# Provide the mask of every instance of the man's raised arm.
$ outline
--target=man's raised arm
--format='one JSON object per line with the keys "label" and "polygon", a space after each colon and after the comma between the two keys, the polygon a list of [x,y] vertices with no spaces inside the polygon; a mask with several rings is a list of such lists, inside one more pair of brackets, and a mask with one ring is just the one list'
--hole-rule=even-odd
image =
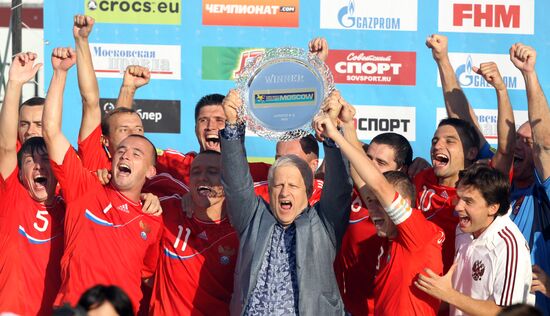
{"label": "man's raised arm", "polygon": [[497,151],[493,158],[492,166],[507,175],[510,172],[513,162],[516,134],[515,133],[515,123],[513,111],[506,86],[495,62],[488,62],[486,63],[481,63],[479,67],[472,67],[472,70],[483,77],[486,81],[494,87],[496,92],[498,109],[497,122],[497,128],[498,142]]}
{"label": "man's raised arm", "polygon": [[3,104],[0,111],[0,173],[5,180],[12,172],[17,164],[17,151],[16,153],[19,110],[19,104],[21,96],[22,87],[25,83],[33,78],[42,65],[41,63],[34,64],[38,55],[28,52],[16,55],[13,60],[9,72],[9,76]]}
{"label": "man's raised arm", "polygon": [[139,88],[149,83],[151,75],[149,69],[145,67],[135,65],[131,65],[126,68],[124,75],[123,82],[119,94],[116,105],[117,109],[119,107],[132,108],[134,99],[135,93]]}
{"label": "man's raised arm", "polygon": [[550,177],[550,111],[547,100],[542,89],[537,76],[535,68],[536,60],[536,52],[534,48],[519,43],[515,43],[510,49],[510,58],[513,64],[521,71],[525,81],[527,94],[529,122],[532,130],[533,142],[533,156],[535,167],[542,181]]}
{"label": "man's raised arm", "polygon": [[469,122],[475,126],[481,141],[480,144],[480,149],[484,147],[487,143],[480,129],[476,116],[463,91],[457,79],[453,68],[450,62],[448,54],[448,40],[446,36],[434,34],[427,38],[426,42],[426,46],[432,50],[432,55],[438,67],[440,76],[446,111],[449,118],[458,118]]}
{"label": "man's raised arm", "polygon": [[82,120],[79,133],[79,140],[85,140],[101,122],[101,110],[99,106],[99,91],[98,84],[93,65],[88,39],[89,35],[92,31],[94,23],[94,19],[90,16],[78,15],[74,15],[73,35],[75,40],[77,71],[78,83],[81,96],[83,109],[82,116]]}
{"label": "man's raised arm", "polygon": [[63,96],[68,70],[75,64],[76,58],[76,52],[71,48],[54,48],[51,59],[53,70],[53,74],[48,91],[44,108],[42,120],[43,128],[43,135],[47,146],[50,159],[60,166],[63,162],[64,158],[67,151],[70,147],[70,143],[62,132],[61,128],[62,124],[62,116]]}
{"label": "man's raised arm", "polygon": [[237,121],[237,111],[242,105],[242,101],[235,90],[231,90],[223,101],[223,106],[226,117],[226,124],[224,129],[220,131],[221,150],[222,158],[222,183],[224,187],[226,208],[232,226],[241,234],[245,230],[253,216],[260,199],[255,195],[253,183],[246,157],[246,153],[244,145],[245,124]]}

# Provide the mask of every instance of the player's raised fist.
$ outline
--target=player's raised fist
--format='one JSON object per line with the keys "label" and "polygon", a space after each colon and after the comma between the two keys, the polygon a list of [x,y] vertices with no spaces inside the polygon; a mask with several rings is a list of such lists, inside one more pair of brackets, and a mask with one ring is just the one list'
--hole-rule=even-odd
{"label": "player's raised fist", "polygon": [[506,89],[504,82],[496,64],[497,63],[491,62],[481,63],[479,67],[472,67],[472,70],[483,77],[486,81],[498,90],[502,90]]}
{"label": "player's raised fist", "polygon": [[123,85],[131,88],[135,90],[149,83],[151,76],[150,72],[148,68],[136,65],[129,65],[126,69],[123,80]]}
{"label": "player's raised fist", "polygon": [[24,52],[14,56],[9,72],[9,80],[21,83],[25,83],[33,78],[38,71],[41,67],[43,63],[35,63],[37,56],[35,53],[29,52]]}
{"label": "player's raised fist", "polygon": [[426,46],[432,50],[432,54],[434,59],[437,61],[441,60],[448,57],[448,40],[446,36],[437,34],[433,34],[427,38],[426,41]]}
{"label": "player's raised fist", "polygon": [[532,72],[535,70],[536,58],[536,50],[529,46],[525,45],[521,43],[515,43],[510,49],[510,59],[515,66],[522,72]]}
{"label": "player's raised fist", "polygon": [[95,21],[92,17],[83,15],[75,15],[74,17],[73,32],[73,36],[77,39],[83,39],[88,38],[89,35],[92,31]]}
{"label": "player's raised fist", "polygon": [[328,57],[329,51],[328,43],[326,39],[321,37],[319,37],[312,39],[308,44],[309,50],[310,52],[317,55],[322,61],[326,61],[327,57]]}
{"label": "player's raised fist", "polygon": [[63,47],[58,47],[53,50],[51,60],[54,71],[67,71],[75,64],[76,60],[76,52],[70,47],[65,48]]}

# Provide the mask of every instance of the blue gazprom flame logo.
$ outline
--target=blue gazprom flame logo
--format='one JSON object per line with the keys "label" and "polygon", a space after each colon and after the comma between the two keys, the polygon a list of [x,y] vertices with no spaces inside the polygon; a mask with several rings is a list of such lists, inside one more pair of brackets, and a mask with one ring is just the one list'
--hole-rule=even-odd
{"label": "blue gazprom flame logo", "polygon": [[459,66],[456,70],[456,76],[461,86],[465,86],[466,87],[472,85],[473,81],[474,81],[473,77],[476,75],[472,70],[472,62],[471,55],[468,55],[467,60],[466,58],[466,63]]}
{"label": "blue gazprom flame logo", "polygon": [[346,28],[350,28],[354,26],[355,24],[355,19],[354,14],[355,8],[355,4],[354,0],[350,0],[347,6],[345,6],[340,9],[338,13],[338,20],[341,25]]}

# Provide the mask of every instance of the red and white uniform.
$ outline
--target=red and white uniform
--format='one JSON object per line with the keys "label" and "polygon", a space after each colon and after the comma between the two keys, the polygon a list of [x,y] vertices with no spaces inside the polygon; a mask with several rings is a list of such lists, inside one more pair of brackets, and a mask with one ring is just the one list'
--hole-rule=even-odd
{"label": "red and white uniform", "polygon": [[[457,250],[456,261],[458,265],[453,277],[453,288],[463,294],[479,300],[493,300],[498,306],[507,306],[518,303],[526,303],[534,306],[535,297],[530,291],[532,276],[530,252],[527,242],[517,227],[506,214],[505,216],[497,216],[491,224],[479,237],[474,239],[472,234],[462,232],[457,228],[456,246]],[[451,306],[449,315],[465,315],[463,312]]]}
{"label": "red and white uniform", "polygon": [[374,315],[436,315],[440,304],[439,300],[416,288],[413,284],[417,277],[425,268],[429,268],[437,274],[441,274],[443,270],[441,254],[441,246],[445,237],[443,231],[424,217],[419,210],[411,209],[408,203],[397,193],[394,202],[386,210],[391,219],[397,226],[398,233],[396,238],[392,240],[386,238],[380,252],[377,256],[378,261],[374,292],[375,302]]}
{"label": "red and white uniform", "polygon": [[231,298],[233,286],[233,278],[239,245],[238,236],[227,218],[214,222],[205,222],[195,218],[189,218],[181,211],[181,202],[179,197],[171,197],[163,200],[163,214],[165,226],[161,244],[161,252],[158,269],[156,274],[150,311],[149,315],[229,315],[229,305]]}
{"label": "red and white uniform", "polygon": [[455,213],[455,208],[458,198],[455,187],[440,186],[432,168],[428,168],[417,174],[414,179],[414,183],[417,193],[416,204],[417,208],[421,210],[426,218],[440,227],[445,233],[446,238],[443,247],[443,260],[445,273],[450,268],[453,262],[455,254],[455,231],[459,220]]}
{"label": "red and white uniform", "polygon": [[117,285],[127,293],[134,305],[134,310],[137,311],[142,294],[140,289],[141,279],[153,276],[157,263],[159,250],[158,246],[162,231],[162,218],[143,214],[141,202],[132,201],[110,185],[105,187],[100,184],[96,176],[83,167],[82,163],[73,148],[69,148],[61,165],[51,162],[55,174],[61,186],[67,206],[64,225],[65,237],[65,250],[61,263],[61,272],[62,284],[54,305],[60,306],[67,302],[74,306],[83,292],[96,284]]}
{"label": "red and white uniform", "polygon": [[60,262],[63,251],[63,219],[65,212],[65,206],[61,197],[57,197],[50,208],[34,200],[18,179],[19,168],[15,168],[11,175],[6,179],[0,178],[0,312],[12,312],[23,315],[51,315],[53,303],[61,282],[60,277]]}
{"label": "red and white uniform", "polygon": [[336,257],[334,264],[334,270],[346,311],[353,315],[374,315],[374,282],[376,267],[378,263],[377,257],[373,254],[379,254],[384,238],[377,236],[376,228],[370,219],[368,210],[355,189],[352,194],[352,201],[349,222],[340,250]]}
{"label": "red and white uniform", "polygon": [[[267,181],[263,181],[259,182],[254,182],[254,190],[256,195],[263,198],[268,204],[270,200],[269,192],[268,183]],[[316,203],[320,200],[322,192],[324,180],[314,179],[313,190],[311,197],[309,199],[309,204],[312,205]],[[251,165],[249,163],[249,168]]]}

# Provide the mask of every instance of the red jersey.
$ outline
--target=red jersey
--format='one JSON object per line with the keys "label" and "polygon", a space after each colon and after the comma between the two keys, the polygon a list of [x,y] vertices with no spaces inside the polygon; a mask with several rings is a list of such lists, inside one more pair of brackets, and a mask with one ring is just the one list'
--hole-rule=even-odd
{"label": "red jersey", "polygon": [[401,218],[403,221],[397,225],[398,235],[392,240],[384,238],[383,246],[377,256],[378,264],[375,268],[377,272],[374,289],[375,301],[374,315],[436,315],[440,304],[439,300],[420,290],[413,284],[418,274],[423,272],[425,268],[429,268],[437,274],[441,275],[443,270],[441,251],[441,245],[446,237],[442,230],[423,216],[419,210],[411,209],[407,204],[408,211],[398,210],[397,199],[388,210],[388,214],[402,212],[395,218]]}
{"label": "red jersey", "polygon": [[352,196],[352,201],[349,222],[340,250],[337,255],[334,264],[334,270],[346,311],[354,315],[374,315],[374,284],[375,272],[378,261],[374,254],[378,254],[382,245],[383,238],[377,236],[376,228],[370,219],[368,210],[356,190],[354,189]]}
{"label": "red jersey", "polygon": [[60,262],[63,251],[63,219],[65,211],[65,206],[61,197],[56,197],[53,205],[48,207],[34,200],[18,179],[19,168],[15,168],[11,175],[5,180],[0,176],[0,244],[0,312],[9,311],[24,315],[51,315],[53,303],[61,282],[60,277]]}
{"label": "red jersey", "polygon": [[458,200],[456,192],[456,188],[452,187],[438,185],[438,181],[434,173],[433,168],[428,168],[417,174],[414,179],[414,184],[417,192],[416,203],[417,208],[421,210],[426,218],[440,227],[445,233],[446,238],[443,247],[443,254],[444,272],[448,271],[454,261],[455,251],[455,233],[458,222],[458,218],[455,213],[455,206]]}
{"label": "red jersey", "polygon": [[[111,162],[108,153],[101,142],[102,131],[99,124],[90,135],[83,140],[78,140],[78,153],[82,160],[84,166],[91,171],[95,171],[99,169],[111,169]],[[190,169],[192,162],[196,156],[196,152],[190,152],[186,154],[181,153],[172,149],[162,150],[157,149],[157,163],[156,165],[157,173],[167,173],[177,180],[188,186]],[[249,165],[252,177],[255,182],[263,181],[267,180],[268,171],[271,165],[261,162],[248,163]]]}
{"label": "red jersey", "polygon": [[67,302],[74,306],[83,292],[96,284],[117,285],[127,293],[137,312],[142,294],[140,289],[141,279],[152,276],[155,270],[158,258],[159,249],[158,245],[162,231],[162,219],[144,214],[141,209],[141,202],[136,202],[127,198],[112,186],[101,186],[96,176],[85,169],[73,148],[69,148],[61,165],[51,162],[53,170],[61,186],[67,206],[64,225],[65,237],[65,250],[61,263],[61,272],[62,284],[54,305],[60,306]]}
{"label": "red jersey", "polygon": [[180,198],[172,197],[163,201],[163,214],[165,226],[161,244],[161,253],[155,281],[150,311],[150,315],[229,315],[229,308],[233,287],[233,278],[239,245],[238,236],[227,218],[217,222],[205,222],[195,218],[189,218],[182,212]]}

